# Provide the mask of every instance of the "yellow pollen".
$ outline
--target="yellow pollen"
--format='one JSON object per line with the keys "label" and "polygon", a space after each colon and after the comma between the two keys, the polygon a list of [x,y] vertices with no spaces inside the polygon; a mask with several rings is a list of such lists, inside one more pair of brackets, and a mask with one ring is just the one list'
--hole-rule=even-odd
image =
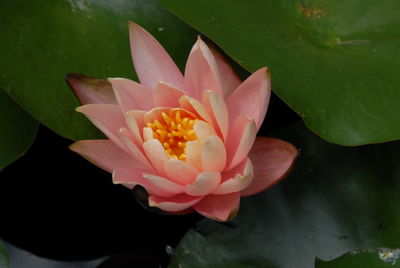
{"label": "yellow pollen", "polygon": [[191,117],[192,116],[181,110],[170,110],[168,115],[165,111],[161,114],[162,120],[158,120],[156,119],[152,122],[147,122],[147,127],[151,128],[153,132],[153,138],[157,139],[160,141],[169,157],[179,159],[185,161],[186,159],[186,142],[189,141],[197,140],[197,137],[193,129],[194,124],[199,120]]}

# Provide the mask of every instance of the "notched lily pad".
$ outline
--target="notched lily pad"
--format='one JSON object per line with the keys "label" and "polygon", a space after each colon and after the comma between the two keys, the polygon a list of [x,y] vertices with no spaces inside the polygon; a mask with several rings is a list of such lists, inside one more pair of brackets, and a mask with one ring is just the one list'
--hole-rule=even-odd
{"label": "notched lily pad", "polygon": [[371,0],[346,0],[340,1],[318,0],[303,0],[273,1],[255,0],[250,2],[225,0],[205,1],[171,0],[159,0],[166,8],[212,40],[237,62],[249,71],[253,72],[262,66],[269,66],[272,73],[272,83],[274,92],[302,117],[306,125],[317,134],[330,142],[346,145],[356,145],[383,142],[400,139],[400,109],[398,103],[400,96],[400,77],[397,72],[400,68],[400,2],[396,0],[379,1]]}

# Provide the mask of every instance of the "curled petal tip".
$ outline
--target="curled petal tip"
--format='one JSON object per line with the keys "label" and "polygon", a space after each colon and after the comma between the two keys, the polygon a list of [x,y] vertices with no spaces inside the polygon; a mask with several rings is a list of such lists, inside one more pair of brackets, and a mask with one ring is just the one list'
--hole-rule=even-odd
{"label": "curled petal tip", "polygon": [[139,27],[135,22],[128,20],[128,27],[131,29],[135,27]]}
{"label": "curled petal tip", "polygon": [[113,78],[109,77],[111,78],[107,78],[107,81],[111,82],[110,83],[114,80],[118,78]]}
{"label": "curled petal tip", "polygon": [[76,74],[72,73],[68,73],[65,77],[64,79],[67,81],[67,84],[69,80],[73,79]]}
{"label": "curled petal tip", "polygon": [[73,151],[75,151],[74,148],[75,150],[76,143],[77,142],[74,143],[69,145],[68,148]]}
{"label": "curled petal tip", "polygon": [[157,207],[157,203],[156,203],[150,199],[149,199],[148,203],[149,207]]}
{"label": "curled petal tip", "polygon": [[87,77],[81,74],[75,73],[69,73],[65,76],[65,79],[69,85],[72,79],[73,81],[74,79],[77,80],[82,79]]}

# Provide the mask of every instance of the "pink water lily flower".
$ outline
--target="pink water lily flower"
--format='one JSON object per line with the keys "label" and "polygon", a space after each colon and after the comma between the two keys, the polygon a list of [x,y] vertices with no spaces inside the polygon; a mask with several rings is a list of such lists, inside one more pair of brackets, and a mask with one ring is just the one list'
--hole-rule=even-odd
{"label": "pink water lily flower", "polygon": [[251,195],[264,190],[274,184],[286,174],[297,155],[296,148],[284,141],[275,138],[255,137],[264,119],[270,96],[270,75],[267,68],[261,68],[241,83],[238,77],[222,57],[212,50],[199,38],[190,52],[183,75],[171,58],[155,38],[137,24],[130,22],[129,29],[132,58],[140,83],[123,78],[110,78],[106,80],[94,79],[80,75],[69,75],[68,82],[84,105],[76,109],[91,120],[109,139],[99,140],[85,140],[74,143],[70,148],[98,166],[111,173],[113,182],[131,188],[140,184],[149,194],[148,205],[172,213],[194,210],[206,217],[220,221],[230,220],[237,213],[241,196]]}

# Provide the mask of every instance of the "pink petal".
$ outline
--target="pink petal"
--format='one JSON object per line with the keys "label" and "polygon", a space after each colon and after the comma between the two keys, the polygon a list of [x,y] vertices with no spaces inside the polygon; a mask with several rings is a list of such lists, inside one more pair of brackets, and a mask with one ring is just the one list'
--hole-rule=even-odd
{"label": "pink petal", "polygon": [[119,129],[126,126],[125,119],[118,105],[106,104],[86,104],[88,105],[81,106],[76,109],[77,111],[82,113],[89,118],[92,123],[98,128],[109,138],[122,148],[125,148],[119,138]]}
{"label": "pink petal", "polygon": [[153,139],[152,140],[146,141],[143,144],[143,148],[148,158],[152,164],[152,165],[159,175],[164,176],[165,176],[164,167],[164,162],[165,162],[169,159],[168,156],[159,140]]}
{"label": "pink petal", "polygon": [[196,140],[192,141],[188,141],[186,144],[186,151],[187,149],[186,156],[186,162],[199,170],[203,169],[202,168],[201,163],[201,152],[202,142],[199,140]]}
{"label": "pink petal", "polygon": [[128,151],[135,159],[135,160],[143,165],[144,168],[148,169],[152,169],[151,165],[144,154],[144,151],[141,145],[139,146],[138,146],[133,142],[134,138],[132,134],[125,128],[121,128],[120,131],[120,138],[123,143],[128,150]]}
{"label": "pink petal", "polygon": [[224,144],[221,139],[217,136],[209,136],[206,140],[204,144],[202,144],[201,151],[201,155],[202,171],[216,171],[220,172],[220,171],[224,170],[226,163],[226,152]]}
{"label": "pink petal", "polygon": [[253,166],[249,158],[245,158],[242,162],[235,167],[228,171],[222,173],[222,182],[215,191],[211,192],[214,194],[226,194],[234,192],[239,192],[248,187],[251,183],[253,179],[254,173]]}
{"label": "pink petal", "polygon": [[144,114],[144,121],[145,123],[152,122],[155,120],[157,120],[161,122],[163,121],[162,114],[164,112],[168,114],[169,114],[170,108],[162,107],[158,107],[154,108]]}
{"label": "pink petal", "polygon": [[143,141],[142,137],[141,132],[145,125],[144,122],[144,117],[145,111],[132,110],[128,112],[125,115],[126,122],[129,128],[134,137],[134,142],[138,147],[142,145]]}
{"label": "pink petal", "polygon": [[125,169],[116,169],[113,173],[113,183],[116,184],[122,184],[127,187],[131,189],[133,189],[135,185],[140,185],[145,188],[145,189],[148,193],[149,194],[167,194],[165,191],[161,190],[157,187],[155,186],[146,179],[144,178],[143,171],[139,169],[123,170]]}
{"label": "pink petal", "polygon": [[182,194],[171,197],[161,197],[154,195],[150,195],[149,198],[149,206],[154,207],[160,208],[162,210],[170,212],[174,212],[181,211],[183,210],[191,207],[202,199],[202,197],[190,196],[185,194]]}
{"label": "pink petal", "polygon": [[181,185],[175,183],[165,178],[156,175],[150,174],[144,174],[143,176],[145,180],[147,180],[148,183],[152,185],[154,189],[152,192],[152,194],[159,196],[167,197],[172,196],[183,193],[185,188]]}
{"label": "pink petal", "polygon": [[186,185],[192,183],[195,179],[199,171],[191,165],[181,160],[175,159],[176,158],[172,158],[164,162],[164,169],[167,176],[170,180],[181,185]]}
{"label": "pink petal", "polygon": [[184,92],[177,88],[172,85],[165,82],[158,82],[156,86],[153,97],[154,99],[154,103],[156,107],[179,107],[179,99],[183,94],[184,96]]}
{"label": "pink petal", "polygon": [[229,120],[227,107],[223,98],[220,94],[214,91],[208,90],[204,92],[203,101],[211,116],[213,123],[215,129],[218,129],[221,134],[221,136],[225,141],[228,131],[228,124]]}
{"label": "pink petal", "polygon": [[228,170],[234,167],[238,164],[245,158],[252,147],[255,139],[257,130],[254,122],[252,119],[245,116],[239,116],[234,123],[229,133],[226,143],[227,155],[228,155],[227,166],[228,166],[226,170]]}
{"label": "pink petal", "polygon": [[204,121],[199,121],[194,124],[193,129],[198,139],[198,140],[205,141],[209,136],[214,135],[215,135],[214,129],[207,123]]}
{"label": "pink petal", "polygon": [[137,161],[130,155],[110,140],[82,140],[70,145],[70,149],[75,152],[79,154],[92,163],[97,166],[111,173],[114,169],[129,169],[142,168],[141,164]]}
{"label": "pink petal", "polygon": [[211,219],[219,221],[226,221],[236,214],[239,208],[240,200],[240,192],[235,192],[225,195],[209,195],[193,206],[194,209],[200,214]]}
{"label": "pink petal", "polygon": [[132,22],[129,22],[129,34],[132,58],[135,68],[137,74],[141,84],[150,89],[154,89],[157,83],[161,81],[167,82],[172,84],[179,88],[183,88],[183,77],[181,72],[168,54],[155,38],[149,34],[146,30]]}
{"label": "pink petal", "polygon": [[112,179],[114,184],[122,184],[127,187],[131,189],[136,185],[140,185],[146,188],[148,188],[147,186],[147,182],[143,179],[142,170],[138,169],[128,169],[130,170],[124,169],[115,169],[112,174]]}
{"label": "pink petal", "polygon": [[118,102],[121,107],[123,112],[126,112],[132,110],[149,110],[154,107],[153,100],[153,91],[145,87],[140,84],[128,79],[120,78],[109,78],[108,80],[112,85],[114,92]]}
{"label": "pink petal", "polygon": [[224,98],[225,99],[240,85],[241,81],[240,79],[233,69],[224,58],[215,48],[211,47],[210,48],[216,61],[219,70],[222,88],[223,88]]}
{"label": "pink petal", "polygon": [[87,104],[117,104],[117,103],[111,84],[107,80],[103,79],[94,78],[87,76],[79,74],[74,74],[72,73],[67,75],[66,80],[68,84],[73,90],[82,105]]}
{"label": "pink petal", "polygon": [[197,99],[201,99],[204,90],[214,90],[218,92],[223,95],[219,71],[217,66],[216,61],[213,55],[205,43],[199,38],[193,47],[191,51],[186,64],[184,80],[184,88],[189,95]]}
{"label": "pink petal", "polygon": [[292,165],[298,154],[297,149],[291,144],[285,141],[276,138],[258,137],[257,138],[254,145],[250,152],[249,156],[253,163],[254,167],[254,178],[250,186],[241,192],[242,196],[252,195],[262,191],[272,186],[284,177]]}
{"label": "pink petal", "polygon": [[207,171],[198,174],[194,182],[190,184],[186,185],[185,190],[186,193],[190,195],[197,196],[203,196],[208,194],[217,188],[221,180],[221,175],[219,172],[213,171]]}
{"label": "pink petal", "polygon": [[153,131],[152,129],[148,127],[144,127],[143,130],[143,137],[144,141],[148,141],[154,138]]}
{"label": "pink petal", "polygon": [[192,98],[185,95],[179,99],[179,102],[182,108],[195,114],[197,118],[201,119],[207,122],[212,123],[211,118],[207,110],[201,102],[193,98]]}
{"label": "pink petal", "polygon": [[230,118],[231,122],[234,122],[238,116],[243,115],[249,116],[254,119],[258,131],[265,117],[268,106],[269,101],[271,92],[271,85],[270,74],[267,68],[261,68],[253,74],[246,80],[228,97],[226,101],[228,108]]}

